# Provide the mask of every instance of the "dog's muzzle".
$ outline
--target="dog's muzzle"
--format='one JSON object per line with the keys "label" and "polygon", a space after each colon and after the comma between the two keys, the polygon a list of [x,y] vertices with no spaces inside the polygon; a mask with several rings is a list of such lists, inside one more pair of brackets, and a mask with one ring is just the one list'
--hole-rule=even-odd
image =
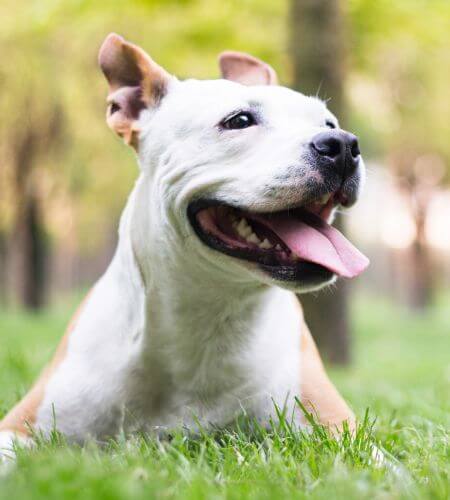
{"label": "dog's muzzle", "polygon": [[188,214],[191,225],[202,242],[211,248],[238,259],[253,262],[265,273],[278,280],[312,283],[326,283],[335,275],[350,278],[357,276],[368,266],[368,259],[360,252],[335,228],[330,225],[331,214],[337,206],[351,206],[356,200],[360,177],[360,152],[356,136],[342,130],[330,130],[318,134],[310,140],[307,158],[312,168],[320,173],[320,178],[302,205],[287,207],[282,211],[261,212],[211,199],[194,201],[189,205]]}

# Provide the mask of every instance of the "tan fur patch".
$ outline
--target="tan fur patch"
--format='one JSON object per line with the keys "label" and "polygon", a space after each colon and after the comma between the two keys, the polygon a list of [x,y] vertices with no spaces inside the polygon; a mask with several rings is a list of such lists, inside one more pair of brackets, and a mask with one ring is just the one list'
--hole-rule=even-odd
{"label": "tan fur patch", "polygon": [[[316,415],[321,424],[329,426],[331,430],[341,429],[344,421],[348,423],[350,429],[354,429],[354,415],[326,374],[320,355],[308,327],[303,319],[301,346],[302,356],[301,371],[301,399],[303,404],[307,410]],[[299,307],[303,318],[303,312],[299,302]]]}
{"label": "tan fur patch", "polygon": [[51,376],[64,359],[66,355],[69,337],[76,325],[79,317],[88,299],[90,291],[73,316],[51,362],[43,371],[35,384],[32,388],[24,397],[4,418],[0,423],[0,431],[11,431],[28,436],[31,428],[35,422],[38,409],[44,398],[46,386]]}

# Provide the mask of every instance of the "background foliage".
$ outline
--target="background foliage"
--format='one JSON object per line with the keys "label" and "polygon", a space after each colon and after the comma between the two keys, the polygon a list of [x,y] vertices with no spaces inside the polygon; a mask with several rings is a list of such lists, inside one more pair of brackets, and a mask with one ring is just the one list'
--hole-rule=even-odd
{"label": "background foliage", "polygon": [[[96,1],[71,0],[57,1],[3,0],[0,6],[0,45],[3,56],[0,61],[0,111],[4,118],[0,124],[0,226],[6,234],[13,229],[18,202],[12,180],[17,146],[26,127],[33,128],[39,139],[38,151],[34,154],[32,182],[36,184],[44,212],[45,226],[52,244],[70,236],[79,248],[93,250],[101,244],[114,225],[136,173],[133,155],[111,136],[104,123],[105,82],[96,65],[97,50],[107,33],[114,30],[146,48],[153,57],[170,71],[182,77],[217,78],[216,56],[224,48],[248,51],[266,60],[276,68],[285,84],[290,84],[292,77],[291,63],[287,48],[288,1],[262,0],[191,0],[175,1],[142,0]],[[450,101],[447,97],[449,76],[448,25],[450,6],[447,0],[409,0],[387,1],[351,0],[343,6],[347,10],[346,31],[348,35],[347,90],[350,106],[350,121],[363,137],[364,150],[376,156],[401,157],[397,162],[405,169],[419,156],[432,153],[447,169],[450,153],[448,120]],[[48,123],[56,112],[59,116],[57,126]]]}
{"label": "background foliage", "polygon": [[[448,347],[450,327],[447,287],[449,278],[450,232],[449,219],[450,137],[450,41],[449,36],[450,2],[446,0],[332,0],[341,9],[346,57],[339,61],[343,78],[346,124],[360,136],[364,157],[369,160],[369,186],[375,184],[377,173],[389,173],[390,184],[380,184],[378,197],[363,197],[359,210],[366,217],[372,204],[372,219],[361,218],[352,226],[356,240],[366,245],[365,232],[377,224],[391,226],[389,237],[368,247],[373,269],[360,280],[370,295],[353,294],[352,315],[356,333],[354,365],[332,374],[361,417],[367,405],[377,414],[376,439],[408,468],[408,481],[375,469],[353,446],[340,448],[326,439],[280,441],[272,435],[262,440],[272,448],[271,456],[261,454],[262,444],[228,435],[219,443],[208,438],[199,442],[177,441],[162,454],[138,442],[134,448],[118,442],[116,453],[69,449],[57,442],[44,445],[37,454],[23,454],[20,471],[0,485],[0,498],[81,498],[111,498],[159,496],[244,498],[297,495],[327,498],[337,495],[347,498],[401,497],[448,498]],[[97,52],[105,36],[113,30],[145,48],[156,61],[181,78],[218,78],[217,54],[224,49],[244,50],[269,62],[276,69],[283,84],[302,87],[301,74],[297,77],[293,39],[319,54],[323,40],[313,28],[300,33],[292,14],[294,2],[309,7],[320,0],[4,0],[0,1],[0,347],[0,411],[0,418],[25,391],[51,353],[77,300],[66,299],[62,307],[46,309],[34,316],[10,306],[43,307],[46,293],[51,297],[90,284],[104,269],[115,245],[117,221],[137,174],[135,155],[110,133],[104,121],[107,85],[96,64]],[[439,222],[437,234],[447,246],[432,249],[425,228],[430,212]],[[399,240],[409,222],[413,229],[410,239]],[[315,90],[324,99],[334,100],[319,84]],[[415,314],[406,313],[397,302],[408,303]],[[439,196],[443,203],[433,213],[430,208]],[[398,299],[388,304],[380,295]]]}

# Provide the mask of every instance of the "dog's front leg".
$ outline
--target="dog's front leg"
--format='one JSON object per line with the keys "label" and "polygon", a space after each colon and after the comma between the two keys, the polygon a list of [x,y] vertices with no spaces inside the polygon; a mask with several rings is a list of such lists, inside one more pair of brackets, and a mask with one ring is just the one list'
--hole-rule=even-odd
{"label": "dog's front leg", "polygon": [[0,463],[4,463],[12,460],[15,456],[15,449],[16,445],[31,445],[33,442],[31,437],[33,424],[36,422],[37,413],[44,397],[46,387],[51,376],[66,354],[68,335],[70,334],[76,319],[77,313],[59,345],[52,361],[44,370],[30,391],[11,410],[0,422]]}
{"label": "dog's front leg", "polygon": [[[97,367],[93,362],[89,363],[89,356],[77,358],[67,366],[67,361],[70,356],[69,339],[77,334],[75,328],[89,300],[86,299],[78,309],[56,351],[52,360],[42,373],[32,388],[0,422],[0,462],[8,462],[15,457],[15,445],[32,445],[34,431],[47,437],[53,429],[57,429],[67,436],[70,440],[80,442],[87,438],[100,438],[109,433],[112,428],[119,429],[122,421],[121,408],[114,397],[115,387],[109,387],[105,382],[108,378],[107,367]],[[114,379],[113,373],[109,378]]]}
{"label": "dog's front leg", "polygon": [[302,356],[301,393],[301,400],[306,409],[315,415],[321,424],[328,426],[333,432],[342,430],[343,423],[347,422],[350,430],[353,430],[355,425],[355,418],[353,413],[330,380],[327,375],[317,348],[307,324],[303,321],[301,346]]}

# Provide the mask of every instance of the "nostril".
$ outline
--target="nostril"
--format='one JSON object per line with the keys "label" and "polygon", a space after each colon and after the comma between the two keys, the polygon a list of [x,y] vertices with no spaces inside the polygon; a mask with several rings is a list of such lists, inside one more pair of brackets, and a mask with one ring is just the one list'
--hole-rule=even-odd
{"label": "nostril", "polygon": [[312,142],[312,146],[320,155],[335,158],[341,154],[342,144],[340,140],[334,137],[328,137],[324,138],[320,138]]}
{"label": "nostril", "polygon": [[351,154],[353,158],[357,158],[360,154],[360,151],[358,142],[355,138],[351,143],[350,148]]}

